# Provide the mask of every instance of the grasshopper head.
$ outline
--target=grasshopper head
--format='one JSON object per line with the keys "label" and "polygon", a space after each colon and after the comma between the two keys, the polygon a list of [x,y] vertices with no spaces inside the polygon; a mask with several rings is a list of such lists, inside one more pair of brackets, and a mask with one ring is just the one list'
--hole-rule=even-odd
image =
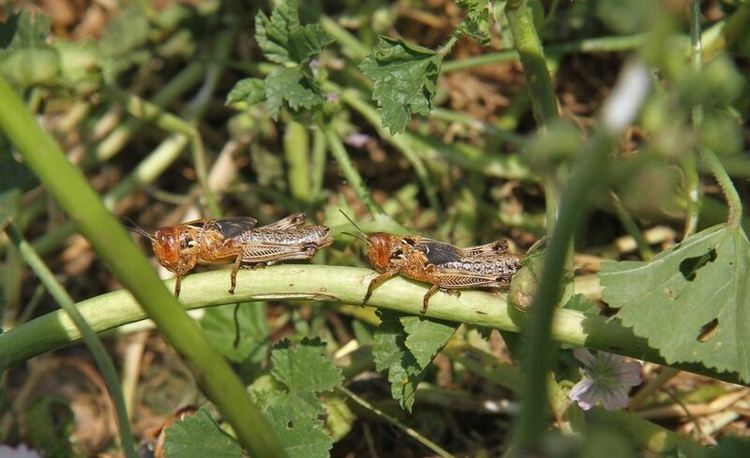
{"label": "grasshopper head", "polygon": [[197,261],[197,254],[195,250],[197,234],[195,229],[187,226],[171,226],[159,229],[155,232],[151,240],[155,256],[161,265],[170,271],[180,274],[184,274],[193,268]]}

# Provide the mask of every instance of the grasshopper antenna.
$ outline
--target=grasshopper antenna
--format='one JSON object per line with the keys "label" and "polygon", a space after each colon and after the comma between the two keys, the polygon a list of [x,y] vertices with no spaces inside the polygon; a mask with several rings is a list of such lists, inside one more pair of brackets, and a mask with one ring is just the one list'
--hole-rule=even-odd
{"label": "grasshopper antenna", "polygon": [[353,234],[345,232],[342,232],[342,233],[359,239],[364,241],[369,244],[369,238],[366,232],[361,229],[361,227],[356,224],[351,217],[350,217],[341,209],[339,209],[339,212],[357,229],[362,236],[364,236],[364,239]]}
{"label": "grasshopper antenna", "polygon": [[126,217],[122,217],[123,222],[125,227],[131,232],[137,233],[139,235],[148,239],[153,242],[155,239],[153,235],[141,227],[131,219]]}

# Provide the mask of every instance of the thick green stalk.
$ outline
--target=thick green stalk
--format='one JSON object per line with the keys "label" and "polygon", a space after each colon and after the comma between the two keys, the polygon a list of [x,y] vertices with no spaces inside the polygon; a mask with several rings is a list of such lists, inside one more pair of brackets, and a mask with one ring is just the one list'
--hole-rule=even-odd
{"label": "thick green stalk", "polygon": [[126,286],[155,323],[162,334],[186,359],[209,398],[214,401],[234,429],[240,442],[255,456],[283,456],[284,452],[278,438],[269,423],[250,399],[244,387],[225,360],[215,351],[196,324],[186,315],[177,301],[153,272],[151,266],[120,225],[107,211],[96,194],[89,186],[81,172],[68,162],[57,144],[37,123],[24,106],[22,101],[6,81],[0,77],[0,129],[15,146],[30,168],[65,211],[119,280]]}
{"label": "thick green stalk", "polygon": [[535,445],[544,432],[547,419],[548,403],[546,392],[546,374],[555,352],[549,338],[554,314],[558,312],[555,308],[560,298],[564,269],[574,231],[583,214],[591,193],[602,178],[602,170],[606,170],[611,137],[600,130],[589,141],[578,161],[575,172],[569,183],[561,203],[559,217],[554,229],[546,255],[541,283],[533,304],[533,315],[527,334],[528,347],[523,367],[526,374],[525,394],[514,438],[515,449],[521,454]]}
{"label": "thick green stalk", "polygon": [[353,188],[360,199],[364,203],[368,210],[373,217],[384,214],[383,209],[373,199],[361,176],[352,162],[339,136],[332,126],[320,124],[320,128],[324,133],[331,153],[336,161],[344,177]]}
{"label": "thick green stalk", "polygon": [[289,185],[290,192],[293,198],[301,202],[308,202],[313,198],[318,196],[311,192],[310,183],[309,137],[307,130],[303,125],[295,121],[289,121],[286,125],[283,139],[284,155],[287,165],[287,178]]}
{"label": "thick green stalk", "polygon": [[[376,273],[370,269],[321,265],[287,264],[254,270],[241,270],[238,274],[236,295],[228,294],[229,271],[224,269],[190,275],[184,279],[180,298],[186,309],[190,309],[256,300],[305,301],[335,301],[345,304],[360,304],[369,282]],[[645,339],[635,336],[632,330],[621,325],[618,321],[566,309],[557,309],[552,324],[551,338],[557,342],[576,347],[586,347],[624,355],[661,364],[665,363],[656,350],[650,348]],[[459,296],[439,293],[432,297],[426,316],[517,333],[526,325],[529,317],[507,304],[507,294],[467,290]],[[64,312],[57,311],[37,318],[0,335],[0,370],[22,362],[34,356],[63,347],[80,339],[80,333]],[[79,310],[95,332],[105,332],[149,317],[126,290],[119,290],[88,299],[77,304]],[[394,276],[374,291],[370,305],[418,316],[426,286]],[[696,364],[681,364],[676,367],[738,384],[737,378],[728,373],[719,373]],[[167,289],[173,288],[174,280],[166,280]],[[365,231],[378,228],[365,226]]]}
{"label": "thick green stalk", "polygon": [[119,426],[122,446],[127,457],[132,458],[137,457],[135,443],[130,426],[127,411],[117,373],[113,363],[100,340],[79,312],[75,305],[73,300],[46,265],[24,238],[20,230],[12,223],[6,228],[6,232],[24,259],[67,315],[72,320],[92,354],[103,376],[112,397]]}
{"label": "thick green stalk", "polygon": [[531,95],[532,109],[538,125],[543,126],[558,117],[557,102],[548,70],[540,39],[535,29],[531,12],[525,0],[512,0],[507,2],[505,12],[515,43],[515,47],[522,63],[527,80],[527,87]]}

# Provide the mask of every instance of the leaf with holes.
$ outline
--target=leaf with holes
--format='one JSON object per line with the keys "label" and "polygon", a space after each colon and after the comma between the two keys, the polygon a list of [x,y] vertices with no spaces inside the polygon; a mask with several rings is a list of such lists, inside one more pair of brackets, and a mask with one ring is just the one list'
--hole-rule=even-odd
{"label": "leaf with holes", "polygon": [[318,393],[330,391],[341,384],[343,378],[340,371],[324,353],[325,345],[318,339],[303,339],[299,344],[293,345],[285,341],[272,350],[271,355],[272,368],[270,376],[259,377],[251,386],[251,393],[273,425],[280,438],[288,456],[327,457],[333,441],[322,419],[326,412]]}
{"label": "leaf with holes", "polygon": [[658,349],[668,363],[683,362],[697,362],[717,370],[737,373],[741,381],[750,382],[750,299],[748,281],[750,266],[750,244],[743,230],[719,226],[715,226],[692,236],[648,262],[625,261],[603,263],[600,278],[603,289],[603,300],[612,307],[620,309],[617,315],[625,326],[632,327],[636,335],[648,338],[651,345]]}

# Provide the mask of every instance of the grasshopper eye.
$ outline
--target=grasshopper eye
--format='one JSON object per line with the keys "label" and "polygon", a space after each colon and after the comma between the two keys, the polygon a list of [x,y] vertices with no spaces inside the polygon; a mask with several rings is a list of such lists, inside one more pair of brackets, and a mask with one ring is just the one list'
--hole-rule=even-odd
{"label": "grasshopper eye", "polygon": [[189,240],[187,243],[187,246],[190,248],[192,248],[196,246],[197,245],[197,241],[193,240]]}

